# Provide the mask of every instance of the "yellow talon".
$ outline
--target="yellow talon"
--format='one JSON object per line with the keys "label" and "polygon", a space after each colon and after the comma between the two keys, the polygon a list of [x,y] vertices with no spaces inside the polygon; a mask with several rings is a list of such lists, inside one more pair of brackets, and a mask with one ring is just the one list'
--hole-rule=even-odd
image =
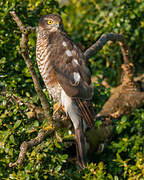
{"label": "yellow talon", "polygon": [[53,110],[54,110],[53,115],[54,115],[58,112],[61,107],[62,106],[58,103],[56,103],[55,105],[54,103]]}
{"label": "yellow talon", "polygon": [[47,125],[45,128],[44,126],[44,130],[52,130],[53,128],[53,124],[49,124],[51,125]]}
{"label": "yellow talon", "polygon": [[61,108],[65,113],[65,109],[64,108],[61,104],[57,103],[55,104],[54,104],[53,108],[54,110],[53,115],[55,115]]}

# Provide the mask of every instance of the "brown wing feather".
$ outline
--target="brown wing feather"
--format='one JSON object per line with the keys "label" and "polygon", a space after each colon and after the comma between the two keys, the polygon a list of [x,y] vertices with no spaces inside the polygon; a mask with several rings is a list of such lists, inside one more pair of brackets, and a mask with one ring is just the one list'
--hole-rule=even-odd
{"label": "brown wing feather", "polygon": [[87,100],[83,100],[78,98],[74,98],[75,103],[79,109],[80,112],[82,117],[85,121],[88,127],[91,128],[94,126],[94,112],[91,101]]}
{"label": "brown wing feather", "polygon": [[[93,89],[91,85],[91,78],[90,73],[88,69],[85,64],[85,60],[82,52],[79,47],[76,46],[70,39],[66,37],[60,32],[54,32],[56,33],[51,33],[48,38],[48,40],[51,45],[51,49],[49,57],[49,61],[51,61],[51,63],[55,72],[56,77],[59,83],[69,97],[78,97],[82,99],[91,99],[91,98],[93,94]],[[80,82],[77,84],[74,83],[74,72],[79,73],[81,78]],[[78,64],[73,64],[74,59],[78,60]],[[66,52],[68,50],[70,51],[72,55],[67,55]],[[63,46],[63,42],[65,42],[67,46]]]}

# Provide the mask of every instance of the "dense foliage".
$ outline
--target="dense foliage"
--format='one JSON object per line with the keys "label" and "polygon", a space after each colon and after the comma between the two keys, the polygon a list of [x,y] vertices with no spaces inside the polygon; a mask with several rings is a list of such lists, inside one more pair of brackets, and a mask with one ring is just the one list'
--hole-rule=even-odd
{"label": "dense foliage", "polygon": [[[28,101],[40,106],[40,102],[34,88],[31,76],[25,64],[23,59],[19,53],[21,33],[8,12],[14,9],[25,25],[36,26],[40,17],[48,13],[59,13],[63,18],[65,28],[76,43],[81,42],[85,49],[95,42],[101,35],[109,32],[120,33],[124,34],[128,42],[136,69],[136,74],[142,73],[144,61],[144,21],[143,17],[144,11],[144,1],[136,0],[119,0],[115,1],[111,0],[79,0],[63,1],[47,0],[43,3],[39,0],[27,0],[23,1],[17,0],[4,0],[0,2],[0,91],[6,93],[0,96],[0,179],[79,179],[97,179],[101,180],[105,179],[116,180],[124,179],[135,180],[144,180],[144,108],[137,109],[130,115],[124,116],[115,122],[115,136],[101,155],[95,157],[91,163],[88,163],[86,169],[82,170],[76,165],[68,161],[69,153],[65,151],[64,144],[59,142],[56,138],[52,139],[48,138],[41,144],[34,148],[26,154],[26,159],[22,167],[13,168],[9,168],[8,164],[17,160],[20,145],[23,141],[27,141],[35,137],[37,133],[45,123],[29,118],[28,113],[29,109],[24,103],[11,100],[12,95],[14,94],[22,98],[23,102]],[[118,44],[108,44],[98,53],[94,57],[90,59],[88,66],[90,67],[93,76],[102,75],[107,78],[111,85],[116,85],[120,77],[120,65],[123,61]],[[96,90],[93,101],[98,112],[109,95],[109,90],[103,88],[96,84]],[[29,51],[35,68],[38,74],[35,58],[35,47],[36,37],[34,32],[29,38]],[[62,137],[67,136],[68,132],[64,129],[59,132]]]}

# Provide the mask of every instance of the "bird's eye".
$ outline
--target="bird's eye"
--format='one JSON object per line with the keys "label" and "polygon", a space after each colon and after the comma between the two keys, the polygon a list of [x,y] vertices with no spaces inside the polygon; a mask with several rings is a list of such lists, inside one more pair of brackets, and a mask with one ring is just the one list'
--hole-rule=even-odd
{"label": "bird's eye", "polygon": [[48,24],[52,24],[54,22],[52,20],[48,20]]}

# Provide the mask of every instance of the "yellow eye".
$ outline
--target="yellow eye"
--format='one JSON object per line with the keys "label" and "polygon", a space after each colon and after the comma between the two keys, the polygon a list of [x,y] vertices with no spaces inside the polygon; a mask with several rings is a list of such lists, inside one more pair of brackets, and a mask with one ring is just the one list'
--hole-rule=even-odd
{"label": "yellow eye", "polygon": [[52,24],[53,22],[54,21],[50,20],[49,19],[48,24]]}

